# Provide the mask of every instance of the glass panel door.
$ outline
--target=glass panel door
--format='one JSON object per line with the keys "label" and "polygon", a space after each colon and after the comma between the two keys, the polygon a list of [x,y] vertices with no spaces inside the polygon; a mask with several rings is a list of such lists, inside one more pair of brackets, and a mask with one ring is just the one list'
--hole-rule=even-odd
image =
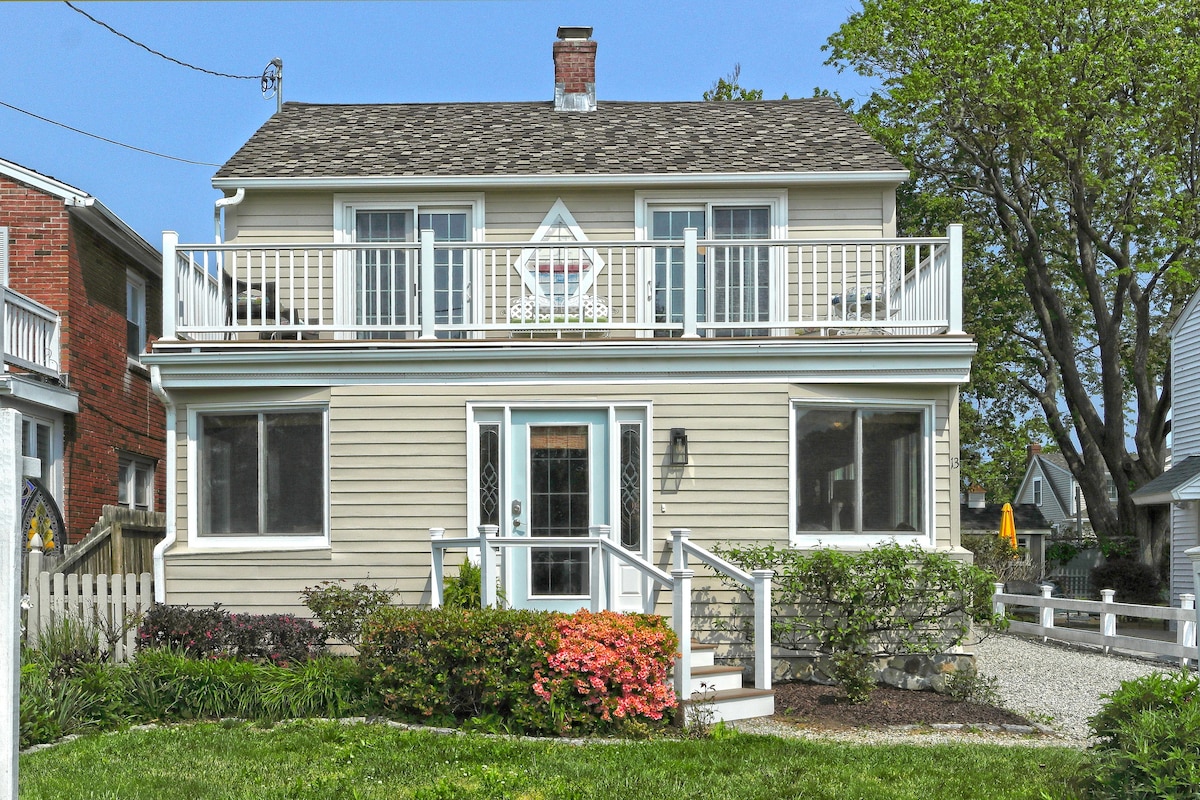
{"label": "glass panel door", "polygon": [[[355,277],[355,324],[385,327],[407,325],[415,319],[414,307],[414,280],[415,258],[410,250],[365,249],[356,252]],[[407,211],[357,211],[355,221],[355,238],[358,243],[394,243],[415,241],[411,213]],[[359,331],[359,339],[404,338],[404,331]]]}
{"label": "glass panel door", "polygon": [[[712,266],[711,319],[715,322],[765,321],[769,319],[770,299],[770,259],[768,246],[721,246],[712,246],[711,260]],[[769,209],[765,207],[715,207],[713,211],[713,240],[770,239]],[[767,335],[766,329],[723,329],[716,332],[717,336],[744,335]]]}
{"label": "glass panel door", "polygon": [[[465,324],[468,320],[469,287],[468,251],[464,249],[436,249],[434,272],[435,324]],[[419,213],[418,218],[418,230],[433,230],[436,242],[469,242],[467,212],[440,212]],[[439,338],[466,338],[466,331],[439,332]]]}
{"label": "glass panel door", "polygon": [[[592,526],[609,524],[611,487],[607,411],[562,409],[512,412],[511,473],[513,489],[508,535],[532,537],[587,537]],[[590,605],[590,548],[551,546],[509,549],[510,599],[513,606],[569,611]]]}
{"label": "glass panel door", "polygon": [[[655,247],[653,268],[654,276],[653,302],[654,306],[654,323],[670,322],[681,323],[683,319],[684,250],[682,246]],[[651,215],[650,239],[682,241],[685,228],[697,229],[697,239],[706,239],[705,211],[701,209],[681,209],[677,210],[654,210]],[[697,306],[698,322],[706,321],[706,277],[705,254],[699,253],[697,259]],[[681,336],[681,331],[656,331],[656,336]]]}

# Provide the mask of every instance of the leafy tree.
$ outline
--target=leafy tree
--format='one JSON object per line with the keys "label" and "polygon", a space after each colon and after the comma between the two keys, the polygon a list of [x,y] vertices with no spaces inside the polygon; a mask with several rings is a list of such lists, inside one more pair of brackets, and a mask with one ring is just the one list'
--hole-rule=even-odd
{"label": "leafy tree", "polygon": [[709,89],[703,93],[703,100],[710,101],[747,100],[754,101],[763,100],[763,89],[746,89],[740,86],[739,82],[740,76],[740,63],[736,63],[729,75],[723,78],[718,78]]}
{"label": "leafy tree", "polygon": [[[1171,397],[1167,334],[1196,283],[1200,208],[1200,6],[1140,0],[867,0],[829,40],[830,63],[879,79],[882,85],[862,109],[892,151],[910,157],[918,191],[960,211],[978,247],[967,276],[983,379],[991,385],[976,387],[988,403],[1037,409],[1082,489],[1094,529],[1105,538],[1136,532],[1141,561],[1162,568],[1166,553],[1165,516],[1160,509],[1133,505],[1132,491],[1162,472]],[[1119,502],[1109,505],[1106,476],[1114,475]]]}

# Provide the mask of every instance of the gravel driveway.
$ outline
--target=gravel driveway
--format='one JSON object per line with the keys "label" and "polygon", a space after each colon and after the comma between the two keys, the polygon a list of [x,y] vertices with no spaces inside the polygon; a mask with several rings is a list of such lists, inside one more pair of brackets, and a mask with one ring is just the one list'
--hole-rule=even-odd
{"label": "gravel driveway", "polygon": [[991,636],[974,647],[979,674],[997,679],[997,690],[1003,706],[1056,729],[1065,738],[1081,742],[1087,741],[1089,733],[1087,719],[1098,712],[1103,702],[1101,696],[1117,689],[1122,681],[1140,677],[1154,671],[1169,671],[1177,668],[1172,662],[1147,660],[1117,655],[1105,655],[1098,650],[1049,643],[1009,634]]}

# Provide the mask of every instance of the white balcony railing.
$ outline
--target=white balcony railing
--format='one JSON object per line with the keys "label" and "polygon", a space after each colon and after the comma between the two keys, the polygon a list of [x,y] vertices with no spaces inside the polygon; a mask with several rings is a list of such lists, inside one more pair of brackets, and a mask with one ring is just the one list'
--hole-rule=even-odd
{"label": "white balcony railing", "polygon": [[961,228],[953,226],[946,237],[842,240],[698,240],[690,229],[683,240],[570,243],[479,243],[434,241],[432,231],[424,231],[420,242],[377,244],[304,243],[284,245],[241,244],[179,245],[171,232],[164,236],[164,337],[187,339],[452,339],[515,336],[613,335],[666,337],[779,336],[858,331],[882,334],[930,334],[961,331]]}
{"label": "white balcony railing", "polygon": [[3,361],[6,370],[11,365],[52,377],[58,377],[60,368],[60,317],[54,310],[10,288],[3,287],[4,301],[0,313],[0,349],[3,353]]}

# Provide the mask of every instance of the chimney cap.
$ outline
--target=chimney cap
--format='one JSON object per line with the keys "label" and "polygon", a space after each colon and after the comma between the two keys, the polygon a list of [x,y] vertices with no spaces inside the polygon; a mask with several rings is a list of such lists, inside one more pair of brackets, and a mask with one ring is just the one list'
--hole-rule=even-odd
{"label": "chimney cap", "polygon": [[589,40],[592,34],[593,28],[589,26],[560,26],[557,30],[557,37],[561,40]]}

